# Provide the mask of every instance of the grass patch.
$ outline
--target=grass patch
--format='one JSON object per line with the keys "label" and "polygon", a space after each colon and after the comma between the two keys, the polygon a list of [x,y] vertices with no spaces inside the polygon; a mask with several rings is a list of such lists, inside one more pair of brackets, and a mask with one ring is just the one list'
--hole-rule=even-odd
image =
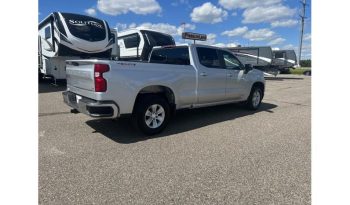
{"label": "grass patch", "polygon": [[303,75],[304,72],[307,71],[311,71],[311,68],[307,68],[303,67],[302,68],[290,69],[290,74]]}

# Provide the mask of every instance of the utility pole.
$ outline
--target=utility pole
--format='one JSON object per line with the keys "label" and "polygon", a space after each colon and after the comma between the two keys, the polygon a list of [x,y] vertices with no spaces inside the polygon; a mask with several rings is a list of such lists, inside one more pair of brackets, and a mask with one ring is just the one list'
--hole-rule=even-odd
{"label": "utility pole", "polygon": [[299,2],[302,4],[302,14],[300,15],[301,21],[301,33],[300,37],[299,50],[299,60],[298,64],[300,65],[301,58],[302,48],[303,39],[304,31],[304,22],[306,17],[305,14],[306,0],[303,0]]}

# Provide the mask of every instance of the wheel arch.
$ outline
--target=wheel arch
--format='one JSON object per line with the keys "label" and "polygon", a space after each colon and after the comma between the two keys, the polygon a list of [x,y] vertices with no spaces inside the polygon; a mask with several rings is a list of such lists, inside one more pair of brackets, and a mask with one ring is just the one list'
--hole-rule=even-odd
{"label": "wheel arch", "polygon": [[262,99],[264,96],[265,88],[265,84],[263,82],[257,81],[258,82],[254,82],[251,88],[251,91],[254,87],[258,87],[262,89]]}
{"label": "wheel arch", "polygon": [[149,85],[140,89],[136,96],[134,106],[133,110],[134,108],[135,110],[135,106],[144,95],[150,94],[154,94],[159,95],[165,98],[167,102],[168,102],[170,106],[172,111],[175,111],[176,107],[176,100],[174,91],[169,86],[161,85]]}

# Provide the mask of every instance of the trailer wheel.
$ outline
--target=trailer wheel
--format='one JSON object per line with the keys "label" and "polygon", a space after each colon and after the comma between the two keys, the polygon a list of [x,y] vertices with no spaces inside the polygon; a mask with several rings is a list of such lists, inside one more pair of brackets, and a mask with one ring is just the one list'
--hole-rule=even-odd
{"label": "trailer wheel", "polygon": [[261,103],[263,95],[263,93],[262,89],[258,86],[253,86],[251,90],[250,94],[247,100],[248,101],[245,101],[246,108],[250,109],[251,110],[257,110],[259,107]]}
{"label": "trailer wheel", "polygon": [[148,94],[141,97],[138,101],[134,110],[132,118],[134,123],[144,134],[149,135],[154,135],[160,133],[167,125],[169,121],[170,117],[170,107],[167,101],[162,97],[158,95],[152,94]]}

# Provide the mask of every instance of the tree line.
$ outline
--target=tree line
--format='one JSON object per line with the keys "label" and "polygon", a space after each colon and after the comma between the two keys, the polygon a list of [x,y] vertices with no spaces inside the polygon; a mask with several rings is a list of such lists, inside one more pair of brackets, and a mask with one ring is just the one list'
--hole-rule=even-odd
{"label": "tree line", "polygon": [[303,67],[311,67],[311,59],[307,59],[309,60],[300,60],[300,66]]}

